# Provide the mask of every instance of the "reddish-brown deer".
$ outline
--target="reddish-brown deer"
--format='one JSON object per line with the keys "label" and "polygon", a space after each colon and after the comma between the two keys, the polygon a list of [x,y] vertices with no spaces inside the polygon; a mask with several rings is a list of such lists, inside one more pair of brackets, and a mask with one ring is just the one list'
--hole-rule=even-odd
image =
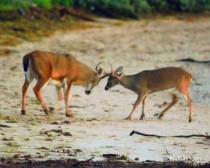
{"label": "reddish-brown deer", "polygon": [[[188,90],[191,84],[192,79],[192,75],[188,72],[184,70],[181,68],[174,67],[170,67],[162,68],[154,70],[149,70],[143,71],[134,75],[123,75],[122,71],[123,67],[122,66],[114,70],[113,70],[111,66],[111,73],[106,75],[109,76],[107,84],[104,90],[108,90],[112,87],[118,84],[122,85],[122,86],[135,92],[138,96],[138,97],[131,112],[127,118],[126,119],[130,120],[133,113],[136,109],[138,105],[142,102],[142,113],[140,119],[143,119],[145,116],[144,110],[145,104],[146,99],[148,95],[155,92],[162,91],[170,89],[175,89],[177,90],[184,95],[189,105],[189,122],[193,121],[192,120],[192,101],[189,95]],[[162,118],[165,113],[173,106],[177,103],[179,99],[175,93],[174,93],[170,96],[172,96],[172,102],[160,113],[159,118]]]}
{"label": "reddish-brown deer", "polygon": [[[66,111],[66,116],[71,117],[72,115],[69,108],[69,101],[70,89],[72,84],[79,85],[85,85],[86,87],[85,93],[89,95],[94,86],[98,85],[100,81],[103,70],[100,66],[99,63],[94,70],[86,65],[80,62],[72,56],[67,54],[58,54],[49,52],[39,51],[34,51],[27,54],[23,57],[23,66],[25,74],[25,80],[24,84],[22,88],[22,108],[21,112],[24,116],[26,109],[26,96],[27,90],[30,84],[34,78],[38,80],[33,90],[36,96],[43,108],[47,116],[51,112],[52,112],[56,109],[59,103],[63,99],[62,90],[64,90],[65,103]],[[49,108],[44,100],[42,96],[41,91],[46,84],[52,84],[56,86],[58,97],[58,101],[54,107],[55,108]]]}

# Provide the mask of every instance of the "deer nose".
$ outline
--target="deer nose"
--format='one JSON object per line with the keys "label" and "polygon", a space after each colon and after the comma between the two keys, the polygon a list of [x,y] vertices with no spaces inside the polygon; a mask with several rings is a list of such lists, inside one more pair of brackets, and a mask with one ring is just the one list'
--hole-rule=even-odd
{"label": "deer nose", "polygon": [[91,91],[89,90],[84,92],[88,95],[90,95]]}

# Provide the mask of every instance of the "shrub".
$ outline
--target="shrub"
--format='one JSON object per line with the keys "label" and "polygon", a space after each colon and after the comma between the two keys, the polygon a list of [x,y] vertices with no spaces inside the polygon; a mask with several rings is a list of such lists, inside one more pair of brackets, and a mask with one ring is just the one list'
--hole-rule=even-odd
{"label": "shrub", "polygon": [[142,14],[146,14],[152,12],[166,12],[170,11],[181,12],[202,12],[207,10],[210,11],[210,0],[0,0],[0,9],[7,10],[14,10],[20,8],[26,8],[30,7],[32,3],[34,3],[43,8],[50,9],[53,5],[57,5],[68,6],[76,8],[83,8],[93,12],[99,14],[110,17],[127,17],[138,18],[138,16]]}
{"label": "shrub", "polygon": [[129,2],[128,0],[121,0],[121,3],[119,3],[119,0],[106,0],[107,4],[104,6],[106,7],[105,10],[109,11],[110,14],[117,17],[123,17],[121,16],[130,17],[136,17],[135,15],[134,8]]}
{"label": "shrub", "polygon": [[168,6],[170,10],[186,12],[204,12],[202,11],[207,10],[207,7],[210,1],[210,0],[167,0],[168,2]]}
{"label": "shrub", "polygon": [[148,2],[148,0],[132,0],[130,1],[131,3],[134,7],[134,11],[136,15],[140,15],[138,14],[143,13],[145,14],[150,13],[152,9]]}
{"label": "shrub", "polygon": [[210,0],[206,0],[205,9],[206,10],[210,11]]}
{"label": "shrub", "polygon": [[207,1],[209,1],[210,2],[209,0],[200,0],[196,0],[194,7],[192,11],[195,12],[201,12],[205,11],[205,8],[207,4]]}
{"label": "shrub", "polygon": [[180,7],[181,11],[192,11],[194,9],[196,2],[196,0],[180,0],[179,3],[180,3]]}
{"label": "shrub", "polygon": [[51,8],[51,1],[49,0],[33,0],[33,2],[39,6],[44,8],[49,9]]}
{"label": "shrub", "polygon": [[7,1],[9,0],[1,0],[0,3],[0,9],[3,10],[14,10],[18,8],[28,8],[30,6],[31,2],[27,1],[13,0]]}
{"label": "shrub", "polygon": [[59,5],[66,6],[73,6],[73,0],[51,0],[52,5],[58,5],[61,6]]}
{"label": "shrub", "polygon": [[168,11],[168,9],[169,3],[168,5],[167,0],[147,0],[149,5],[150,5],[153,11],[161,11],[159,12],[164,11],[162,12],[167,11]]}
{"label": "shrub", "polygon": [[130,1],[128,0],[91,0],[74,0],[74,7],[79,7],[86,8],[86,9],[91,11],[95,13],[99,13],[106,16],[111,17],[135,17],[134,8],[130,3]]}

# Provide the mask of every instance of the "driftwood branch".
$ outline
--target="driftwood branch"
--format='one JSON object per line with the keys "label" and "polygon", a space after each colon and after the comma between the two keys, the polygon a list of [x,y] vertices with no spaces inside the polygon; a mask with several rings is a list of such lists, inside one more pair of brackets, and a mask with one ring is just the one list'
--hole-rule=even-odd
{"label": "driftwood branch", "polygon": [[196,60],[191,58],[188,58],[184,59],[179,59],[175,61],[182,62],[191,62],[198,63],[202,63],[207,64],[205,63],[210,63],[210,61],[204,61]]}
{"label": "driftwood branch", "polygon": [[134,133],[135,134],[143,136],[151,137],[162,138],[171,137],[182,138],[186,138],[199,137],[203,137],[209,139],[210,139],[210,136],[206,135],[198,134],[184,135],[180,135],[170,136],[166,136],[151,134],[147,134],[136,131],[133,130],[130,134],[131,137]]}
{"label": "driftwood branch", "polygon": [[88,163],[94,159],[94,157],[93,157],[89,159],[84,161],[80,161],[72,165],[72,167],[76,167],[81,164],[86,163]]}
{"label": "driftwood branch", "polygon": [[10,126],[2,124],[0,124],[0,127],[8,128],[12,128]]}

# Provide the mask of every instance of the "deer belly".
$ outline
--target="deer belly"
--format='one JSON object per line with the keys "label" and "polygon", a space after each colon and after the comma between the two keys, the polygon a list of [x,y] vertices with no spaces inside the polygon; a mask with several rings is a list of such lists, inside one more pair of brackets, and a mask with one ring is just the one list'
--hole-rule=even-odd
{"label": "deer belly", "polygon": [[54,85],[60,87],[62,87],[64,83],[64,80],[57,80],[50,78],[52,79],[50,79],[48,84],[50,85]]}

